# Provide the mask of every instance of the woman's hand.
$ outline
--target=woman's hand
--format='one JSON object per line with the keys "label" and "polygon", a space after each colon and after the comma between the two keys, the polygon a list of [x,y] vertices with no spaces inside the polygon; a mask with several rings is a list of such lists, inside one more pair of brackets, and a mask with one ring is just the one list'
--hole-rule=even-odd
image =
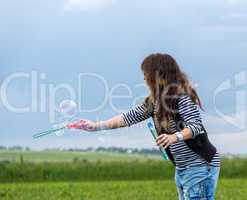
{"label": "woman's hand", "polygon": [[67,127],[67,128],[72,129],[78,129],[88,131],[90,132],[97,131],[97,123],[86,119],[81,119],[81,120],[74,122],[68,124]]}
{"label": "woman's hand", "polygon": [[177,141],[178,143],[177,136],[174,134],[170,135],[166,134],[161,134],[161,135],[157,137],[156,142],[158,146],[162,146],[162,147],[166,148],[172,144],[176,143]]}

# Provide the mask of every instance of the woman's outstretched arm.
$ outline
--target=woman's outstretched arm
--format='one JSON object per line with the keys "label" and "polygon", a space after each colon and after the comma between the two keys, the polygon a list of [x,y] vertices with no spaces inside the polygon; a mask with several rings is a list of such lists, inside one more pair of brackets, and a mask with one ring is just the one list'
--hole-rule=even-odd
{"label": "woman's outstretched arm", "polygon": [[127,126],[127,125],[124,120],[122,115],[119,115],[115,116],[110,119],[103,121],[97,121],[95,122],[90,120],[84,119],[78,120],[80,121],[73,122],[67,125],[69,127],[67,128],[75,129],[79,129],[87,131],[97,131],[111,129],[119,128]]}
{"label": "woman's outstretched arm", "polygon": [[98,131],[103,130],[120,128],[133,125],[149,118],[152,114],[152,110],[149,110],[145,102],[143,102],[127,112],[120,115],[115,116],[110,119],[103,121],[98,121],[96,122],[85,119],[82,119],[76,122],[75,122],[68,124],[68,128],[85,130],[86,131]]}

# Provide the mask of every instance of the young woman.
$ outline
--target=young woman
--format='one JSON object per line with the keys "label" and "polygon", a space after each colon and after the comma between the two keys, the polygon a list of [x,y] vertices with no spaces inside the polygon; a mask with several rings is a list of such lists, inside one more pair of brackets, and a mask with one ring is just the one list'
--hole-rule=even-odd
{"label": "young woman", "polygon": [[144,74],[144,78],[150,90],[150,95],[139,105],[127,112],[105,121],[95,122],[89,120],[83,119],[69,125],[69,127],[89,131],[96,131],[106,129],[111,129],[129,126],[137,123],[152,117],[159,136],[157,139],[157,145],[164,147],[170,159],[176,167],[175,180],[177,186],[178,194],[180,200],[186,200],[190,199],[197,200],[213,200],[215,196],[215,192],[220,169],[220,159],[219,154],[214,146],[210,142],[207,136],[207,132],[203,126],[199,108],[202,108],[200,100],[195,90],[191,85],[184,72],[182,72],[176,61],[170,55],[164,54],[152,54],[143,61],[141,68]]}

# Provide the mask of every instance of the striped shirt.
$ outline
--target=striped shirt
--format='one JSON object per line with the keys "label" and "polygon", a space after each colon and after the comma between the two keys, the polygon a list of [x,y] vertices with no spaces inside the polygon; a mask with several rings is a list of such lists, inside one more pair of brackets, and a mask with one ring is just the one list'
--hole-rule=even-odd
{"label": "striped shirt", "polygon": [[[178,103],[178,111],[186,127],[190,129],[192,133],[192,138],[194,138],[199,134],[204,134],[202,127],[202,121],[198,105],[193,102],[190,96],[184,95],[179,98]],[[188,147],[184,141],[182,141],[170,145],[170,150],[174,158],[176,169],[184,169],[188,167],[200,165],[208,162],[202,158]],[[144,102],[127,112],[122,114],[125,123],[127,127],[145,120],[149,118],[153,115],[154,110],[147,109],[147,105]],[[217,151],[209,165],[217,167],[221,166],[220,165],[220,156]],[[170,123],[169,131],[176,132],[177,130],[175,121],[172,118],[169,123]]]}

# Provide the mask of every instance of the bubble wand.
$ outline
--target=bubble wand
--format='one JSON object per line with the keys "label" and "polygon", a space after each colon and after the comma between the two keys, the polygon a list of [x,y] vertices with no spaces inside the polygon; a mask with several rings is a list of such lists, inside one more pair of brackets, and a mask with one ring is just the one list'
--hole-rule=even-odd
{"label": "bubble wand", "polygon": [[38,133],[34,135],[33,136],[34,140],[35,139],[48,135],[52,134],[59,131],[63,130],[67,128],[67,126],[66,126],[59,128],[55,129],[51,129],[43,132]]}
{"label": "bubble wand", "polygon": [[68,123],[72,121],[73,117],[74,116],[76,112],[76,108],[77,106],[75,102],[70,100],[65,100],[61,102],[59,106],[59,110],[65,118],[71,118],[69,119],[68,119],[64,122],[60,124],[55,125],[55,128],[35,134],[34,136],[33,134],[33,139],[38,139],[38,138],[52,134],[54,134],[54,133],[58,136],[63,134],[65,129],[69,128],[68,125]]}
{"label": "bubble wand", "polygon": [[[148,122],[147,125],[149,129],[152,134],[153,138],[156,140],[158,136],[158,135],[152,123],[153,122]],[[164,160],[168,160],[168,157],[166,152],[164,148],[163,147],[159,147],[160,150],[164,159]]]}

